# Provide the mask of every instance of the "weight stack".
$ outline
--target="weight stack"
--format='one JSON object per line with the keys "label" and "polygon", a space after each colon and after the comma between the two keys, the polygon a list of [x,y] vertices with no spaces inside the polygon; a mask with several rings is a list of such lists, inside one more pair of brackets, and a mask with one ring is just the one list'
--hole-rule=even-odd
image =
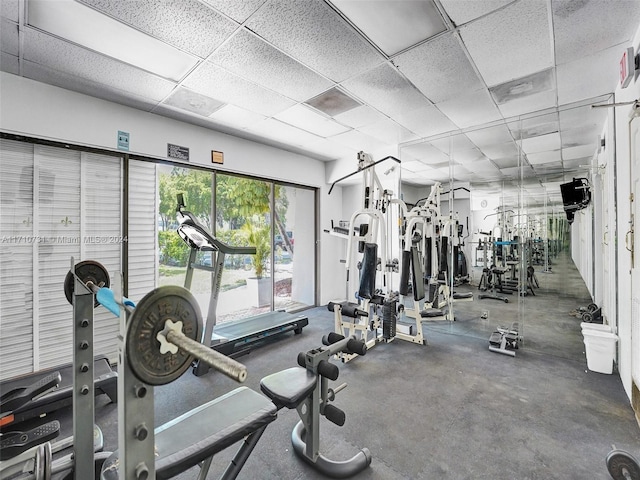
{"label": "weight stack", "polygon": [[382,315],[383,337],[384,340],[390,340],[396,336],[397,308],[397,298],[392,300],[385,300],[383,304]]}

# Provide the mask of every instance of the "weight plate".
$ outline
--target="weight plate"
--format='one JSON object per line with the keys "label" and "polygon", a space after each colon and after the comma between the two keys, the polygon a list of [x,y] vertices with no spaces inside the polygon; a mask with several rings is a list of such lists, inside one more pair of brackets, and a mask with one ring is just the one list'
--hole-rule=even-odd
{"label": "weight plate", "polygon": [[597,304],[593,303],[590,303],[587,307],[587,311],[591,313],[598,309],[598,308]]}
{"label": "weight plate", "polygon": [[593,321],[593,317],[591,313],[587,312],[586,312],[582,314],[582,321],[586,323],[590,323]]}
{"label": "weight plate", "polygon": [[160,342],[156,339],[158,332],[164,330],[166,320],[179,321],[183,323],[182,333],[189,338],[200,341],[202,330],[202,319],[199,307],[196,300],[188,290],[179,286],[170,285],[157,288],[146,295],[137,305],[128,323],[125,346],[128,363],[135,376],[141,381],[151,385],[164,385],[177,379],[188,369],[193,360],[193,356],[179,349],[176,354],[166,353],[160,353]]}
{"label": "weight plate", "polygon": [[640,467],[636,459],[627,452],[620,450],[613,450],[607,455],[606,460],[607,469],[614,480],[640,480]]}
{"label": "weight plate", "polygon": [[[75,270],[76,274],[81,281],[85,283],[91,282],[96,285],[108,288],[110,285],[110,281],[108,272],[104,266],[98,262],[90,260],[82,261],[75,265]],[[73,272],[69,271],[65,277],[64,288],[65,295],[69,303],[72,304],[73,300],[74,286],[75,285]],[[99,303],[96,299],[94,303],[94,307],[98,307]]]}

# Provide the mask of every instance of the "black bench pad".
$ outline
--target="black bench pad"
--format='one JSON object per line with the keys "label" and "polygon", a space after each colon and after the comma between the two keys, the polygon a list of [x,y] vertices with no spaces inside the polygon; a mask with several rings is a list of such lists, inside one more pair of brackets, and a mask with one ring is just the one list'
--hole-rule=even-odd
{"label": "black bench pad", "polygon": [[453,299],[466,299],[473,298],[473,293],[471,292],[454,292],[453,295]]}
{"label": "black bench pad", "polygon": [[[275,420],[277,415],[276,407],[264,396],[246,387],[240,387],[232,391],[186,413],[155,429],[156,461],[155,466],[157,480],[173,477],[232,445],[262,427]],[[117,480],[118,453],[114,453],[103,465],[102,480]]]}
{"label": "black bench pad", "polygon": [[444,315],[444,313],[441,309],[433,308],[428,308],[426,309],[425,309],[420,312],[420,316],[423,318],[428,318],[439,317]]}
{"label": "black bench pad", "polygon": [[309,396],[314,389],[317,383],[316,375],[305,368],[299,367],[293,367],[267,376],[261,379],[260,385],[262,392],[270,398],[279,408],[286,407],[290,409],[296,408],[305,398]]}

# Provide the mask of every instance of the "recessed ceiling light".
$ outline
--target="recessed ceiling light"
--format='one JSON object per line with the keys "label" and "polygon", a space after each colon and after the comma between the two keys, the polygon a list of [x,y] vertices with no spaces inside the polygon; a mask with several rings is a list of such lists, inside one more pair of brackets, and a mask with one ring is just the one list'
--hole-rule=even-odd
{"label": "recessed ceiling light", "polygon": [[159,40],[130,27],[77,2],[69,0],[29,0],[27,13],[28,25],[61,38],[155,74],[170,80],[179,81],[198,63],[199,59]]}

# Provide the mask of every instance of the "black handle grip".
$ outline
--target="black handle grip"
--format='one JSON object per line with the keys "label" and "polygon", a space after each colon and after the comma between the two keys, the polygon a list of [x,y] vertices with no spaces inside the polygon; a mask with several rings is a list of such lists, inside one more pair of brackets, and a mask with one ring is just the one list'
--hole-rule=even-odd
{"label": "black handle grip", "polygon": [[345,412],[331,404],[326,404],[324,410],[324,416],[330,421],[336,425],[341,426],[345,425],[346,417]]}
{"label": "black handle grip", "polygon": [[318,374],[333,381],[337,380],[339,374],[339,370],[337,366],[328,362],[322,359],[319,363],[317,368]]}
{"label": "black handle grip", "polygon": [[354,339],[350,339],[347,344],[347,349],[348,353],[354,353],[360,355],[365,355],[367,351],[367,347],[364,341]]}
{"label": "black handle grip", "polygon": [[306,355],[304,352],[300,352],[297,357],[297,361],[298,365],[304,368],[306,368]]}
{"label": "black handle grip", "polygon": [[329,334],[323,337],[323,344],[326,345],[330,345],[342,340],[345,338],[344,336],[335,332],[330,332]]}

